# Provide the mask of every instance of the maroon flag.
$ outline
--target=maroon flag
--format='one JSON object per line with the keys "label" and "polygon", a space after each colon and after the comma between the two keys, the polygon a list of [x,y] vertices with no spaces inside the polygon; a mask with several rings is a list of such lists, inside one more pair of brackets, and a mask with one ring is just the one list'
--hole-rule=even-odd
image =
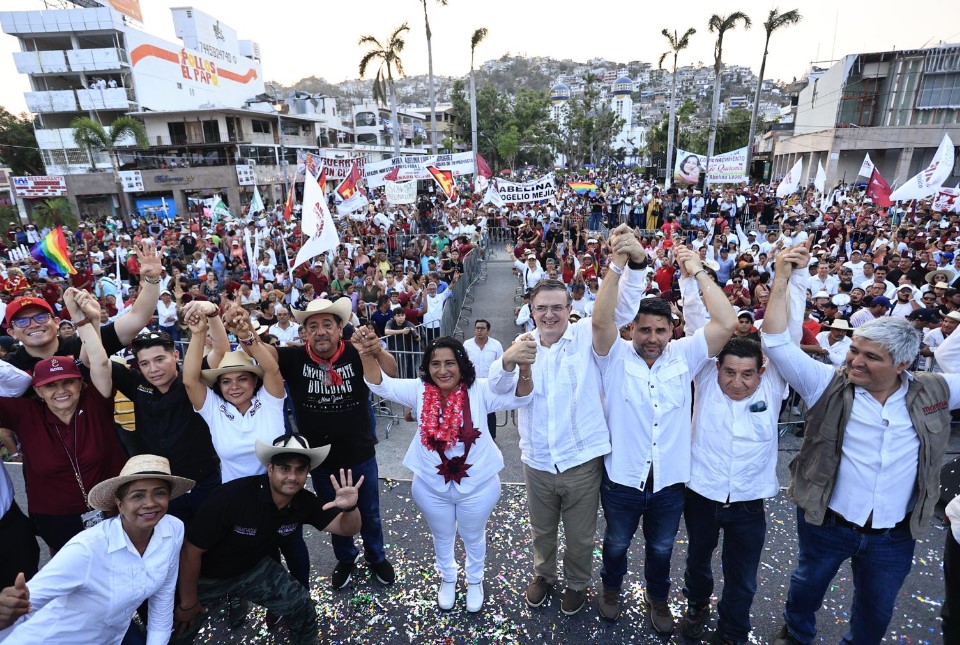
{"label": "maroon flag", "polygon": [[866,194],[877,206],[886,208],[892,205],[892,201],[890,199],[891,189],[879,172],[876,167],[873,168]]}
{"label": "maroon flag", "polygon": [[479,153],[476,156],[477,173],[486,179],[490,179],[493,175],[492,171],[487,163]]}

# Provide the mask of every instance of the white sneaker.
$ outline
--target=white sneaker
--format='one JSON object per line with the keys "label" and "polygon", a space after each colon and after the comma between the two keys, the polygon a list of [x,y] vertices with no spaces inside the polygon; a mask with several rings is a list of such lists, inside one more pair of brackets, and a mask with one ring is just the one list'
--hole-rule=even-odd
{"label": "white sneaker", "polygon": [[474,613],[480,611],[484,601],[484,596],[483,581],[476,583],[468,583],[467,598],[467,611]]}
{"label": "white sneaker", "polygon": [[438,596],[437,596],[439,608],[442,610],[447,611],[451,610],[454,606],[456,598],[456,581],[449,582],[447,581],[442,581],[438,591]]}

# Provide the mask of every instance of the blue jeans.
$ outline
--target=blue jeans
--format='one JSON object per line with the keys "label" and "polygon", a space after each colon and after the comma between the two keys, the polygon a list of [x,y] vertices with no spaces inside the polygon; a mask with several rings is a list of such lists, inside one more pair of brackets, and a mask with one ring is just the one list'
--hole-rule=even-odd
{"label": "blue jeans", "polygon": [[908,522],[879,534],[860,533],[828,517],[821,527],[806,523],[803,509],[797,508],[798,564],[791,578],[784,615],[790,635],[804,643],[810,643],[816,635],[816,613],[834,576],[844,561],[850,558],[854,584],[853,604],[850,613],[850,627],[841,644],[869,645],[880,642],[886,634],[897,595],[912,565],[915,543],[911,536]]}
{"label": "blue jeans", "polygon": [[169,334],[175,342],[181,341],[181,334],[179,329],[177,325],[168,326],[164,326],[160,325],[159,328],[160,331]]}
{"label": "blue jeans", "polygon": [[747,642],[750,630],[750,608],[757,589],[757,574],[765,538],[766,517],[763,499],[725,504],[711,500],[687,488],[684,516],[689,542],[684,579],[684,594],[691,604],[708,604],[714,589],[712,558],[717,547],[721,529],[724,535],[721,556],[723,576],[723,590],[718,606],[718,633],[726,639],[738,642]]}
{"label": "blue jeans", "polygon": [[655,493],[621,485],[611,481],[604,470],[600,493],[601,503],[607,525],[603,539],[601,576],[604,587],[619,589],[628,568],[627,553],[642,517],[645,545],[644,574],[650,597],[655,600],[666,600],[669,594],[670,582],[670,563],[674,544],[684,506],[685,490],[683,484],[674,484]]}
{"label": "blue jeans", "polygon": [[589,230],[600,230],[600,227],[603,213],[598,213],[592,212],[590,216],[589,223]]}
{"label": "blue jeans", "polygon": [[[350,466],[355,483],[362,475],[365,479],[359,490],[358,508],[362,522],[360,534],[363,541],[365,558],[368,563],[377,564],[385,560],[384,541],[381,523],[378,484],[378,466],[375,456],[366,461]],[[322,466],[311,472],[313,484],[317,495],[321,500],[328,501],[335,499],[335,492],[331,484],[329,475],[334,474],[339,481],[339,469],[335,472]],[[352,536],[331,535],[331,539],[336,559],[340,562],[351,563],[355,561],[359,552]]]}

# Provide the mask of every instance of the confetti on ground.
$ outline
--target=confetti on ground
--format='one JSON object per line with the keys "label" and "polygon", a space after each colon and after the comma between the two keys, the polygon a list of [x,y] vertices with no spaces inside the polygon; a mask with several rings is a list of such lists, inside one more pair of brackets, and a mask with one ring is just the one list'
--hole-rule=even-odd
{"label": "confetti on ground", "polygon": [[[381,586],[361,563],[352,584],[340,592],[329,589],[329,576],[335,564],[328,537],[309,526],[304,533],[312,558],[311,595],[316,603],[323,644],[404,644],[481,645],[542,644],[641,644],[690,643],[677,632],[670,638],[654,634],[641,608],[643,548],[642,536],[634,540],[629,555],[630,572],[624,583],[624,614],[616,625],[604,621],[596,614],[597,588],[589,590],[587,609],[569,618],[559,612],[559,590],[538,610],[527,609],[522,595],[531,574],[532,564],[524,486],[504,484],[502,497],[487,526],[486,603],[477,615],[465,611],[465,582],[461,571],[456,607],[450,612],[441,612],[436,605],[437,576],[434,569],[432,544],[425,522],[411,500],[409,482],[395,479],[380,481],[382,516],[387,552],[399,575],[394,586]],[[940,643],[939,610],[943,600],[942,556],[943,528],[932,525],[926,538],[918,542],[913,568],[898,598],[886,643]],[[796,563],[795,507],[783,494],[768,504],[768,528],[757,595],[753,605],[751,643],[770,643],[780,624],[790,576]],[[271,633],[264,628],[265,610],[254,606],[243,629],[230,631],[223,607],[210,608],[211,618],[196,643],[278,644],[286,642],[283,632]],[[847,630],[853,589],[849,563],[840,569],[818,615],[818,643],[837,643]],[[687,537],[682,526],[673,555],[670,606],[678,622],[686,603],[681,587]],[[599,580],[599,556],[604,523],[600,516],[594,563],[594,581]],[[716,595],[723,591],[718,553],[714,560]],[[457,560],[463,565],[463,547],[458,541]],[[716,624],[715,605],[712,626]]]}

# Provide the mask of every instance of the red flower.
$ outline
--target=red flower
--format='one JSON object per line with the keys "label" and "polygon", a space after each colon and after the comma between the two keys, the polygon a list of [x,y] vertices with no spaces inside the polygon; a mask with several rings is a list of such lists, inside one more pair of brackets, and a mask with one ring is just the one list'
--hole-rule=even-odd
{"label": "red flower", "polygon": [[465,455],[448,459],[443,459],[442,463],[436,466],[438,473],[444,477],[445,484],[453,481],[458,484],[461,483],[462,478],[470,476],[465,472],[471,468],[471,464],[465,463]]}
{"label": "red flower", "polygon": [[481,436],[481,432],[476,428],[469,428],[463,427],[460,434],[460,438],[467,447],[471,446]]}

